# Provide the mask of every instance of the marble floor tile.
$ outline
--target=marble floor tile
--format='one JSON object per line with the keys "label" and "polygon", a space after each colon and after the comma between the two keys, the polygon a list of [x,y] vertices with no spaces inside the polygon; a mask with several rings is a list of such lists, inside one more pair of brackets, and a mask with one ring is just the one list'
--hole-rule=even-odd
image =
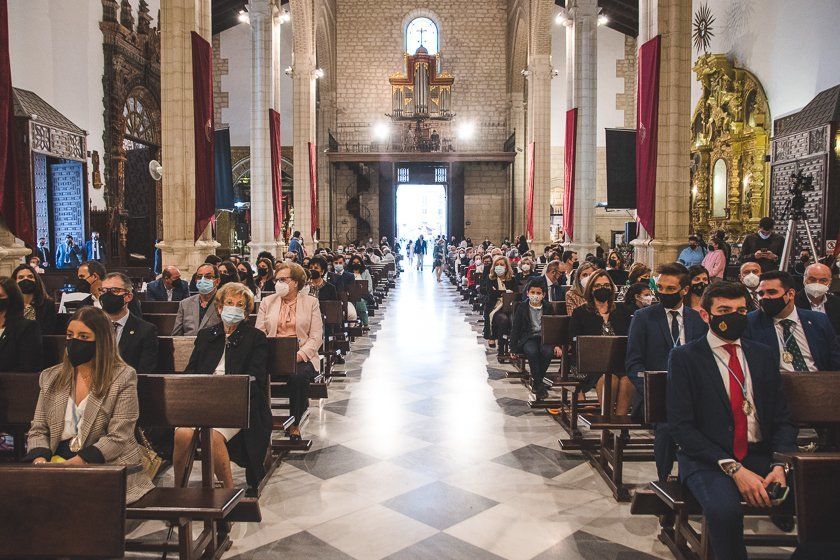
{"label": "marble floor tile", "polygon": [[442,482],[438,481],[393,498],[382,504],[387,507],[433,527],[439,530],[443,530],[498,504],[494,500],[454,487]]}
{"label": "marble floor tile", "polygon": [[580,465],[584,459],[565,454],[559,450],[533,445],[528,445],[492,460],[495,462],[516,468],[548,478],[552,478]]}
{"label": "marble floor tile", "polygon": [[260,560],[270,558],[286,558],[293,559],[316,558],[320,560],[353,560],[353,557],[348,555],[307,532],[300,532],[250,550],[229,557],[234,560]]}
{"label": "marble floor tile", "polygon": [[325,480],[369,465],[377,461],[374,458],[342,445],[335,445],[297,456],[290,456],[287,460],[290,464],[315,476]]}
{"label": "marble floor tile", "polygon": [[387,557],[388,560],[502,560],[499,556],[465,542],[445,533],[438,533],[432,536]]}

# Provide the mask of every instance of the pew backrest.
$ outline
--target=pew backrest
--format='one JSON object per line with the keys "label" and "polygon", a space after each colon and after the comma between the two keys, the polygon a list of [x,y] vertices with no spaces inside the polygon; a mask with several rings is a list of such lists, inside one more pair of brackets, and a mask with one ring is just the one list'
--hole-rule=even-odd
{"label": "pew backrest", "polygon": [[137,392],[140,409],[138,424],[147,427],[185,427],[240,428],[245,429],[249,427],[250,381],[248,375],[177,375],[139,375]]}
{"label": "pew backrest", "polygon": [[569,334],[570,316],[564,315],[544,315],[542,318],[542,344],[564,348],[568,346],[571,342]]}
{"label": "pew backrest", "polygon": [[13,373],[5,372],[0,374],[0,426],[29,426],[33,418],[40,391],[39,382],[39,373]]}
{"label": "pew backrest", "polygon": [[296,337],[268,337],[268,367],[269,377],[284,376],[289,376],[294,374],[296,370],[296,356],[298,349],[298,341]]}
{"label": "pew backrest", "polygon": [[817,453],[815,454],[795,454],[792,459],[797,517],[797,530],[799,543],[840,543],[840,531],[838,531],[838,520],[840,520],[840,466],[840,453]]}
{"label": "pew backrest", "polygon": [[0,467],[0,494],[4,498],[0,510],[0,558],[37,558],[54,557],[121,558],[125,554],[126,467],[121,466],[89,466],[70,468],[53,465],[10,465]]}
{"label": "pew backrest", "polygon": [[640,374],[644,376],[644,423],[650,425],[667,421],[667,411],[666,407],[667,395],[667,371],[646,371]]}
{"label": "pew backrest", "polygon": [[176,314],[178,310],[180,302],[178,301],[158,301],[146,300],[141,302],[141,308],[144,315],[152,313],[159,314]]}
{"label": "pew backrest", "polygon": [[782,379],[784,390],[794,421],[799,424],[815,426],[830,424],[840,424],[840,408],[838,404],[840,400],[840,372],[823,371],[810,373],[782,373]]}
{"label": "pew backrest", "polygon": [[344,318],[342,302],[338,301],[320,301],[320,308],[324,319],[324,323],[328,325],[342,325],[344,321]]}
{"label": "pew backrest", "polygon": [[577,362],[579,374],[587,374],[602,373],[619,374],[625,372],[625,359],[627,343],[627,336],[578,336],[577,341]]}

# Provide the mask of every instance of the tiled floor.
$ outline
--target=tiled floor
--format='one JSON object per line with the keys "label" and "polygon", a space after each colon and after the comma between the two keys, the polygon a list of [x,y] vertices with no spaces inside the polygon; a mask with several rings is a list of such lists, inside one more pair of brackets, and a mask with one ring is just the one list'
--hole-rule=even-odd
{"label": "tiled floor", "polygon": [[[504,371],[478,337],[480,327],[451,284],[435,282],[430,271],[419,273],[412,270],[403,274],[387,302],[374,318],[373,338],[359,339],[347,361],[348,378],[332,381],[329,401],[314,404],[303,434],[314,439],[313,450],[304,456],[290,458],[278,469],[262,496],[263,523],[234,525],[230,534],[234,543],[226,558],[249,559],[382,559],[409,560],[474,559],[631,559],[670,558],[666,548],[656,540],[657,519],[630,517],[628,504],[617,504],[597,474],[579,456],[560,453],[557,443],[560,429],[544,412],[533,412],[526,406],[527,392],[521,384],[504,379]],[[652,465],[629,464],[626,479],[641,483],[654,477]]]}

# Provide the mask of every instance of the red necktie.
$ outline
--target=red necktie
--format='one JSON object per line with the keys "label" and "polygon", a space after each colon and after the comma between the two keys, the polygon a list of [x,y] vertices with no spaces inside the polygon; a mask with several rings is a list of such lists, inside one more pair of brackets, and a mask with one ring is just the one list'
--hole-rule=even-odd
{"label": "red necktie", "polygon": [[745,387],[745,377],[739,360],[737,354],[737,345],[733,344],[727,344],[722,347],[729,353],[729,361],[728,365],[730,378],[729,389],[730,400],[734,423],[733,451],[736,459],[740,461],[746,456],[748,447],[747,426],[747,418],[743,408],[744,400],[744,393],[742,387]]}

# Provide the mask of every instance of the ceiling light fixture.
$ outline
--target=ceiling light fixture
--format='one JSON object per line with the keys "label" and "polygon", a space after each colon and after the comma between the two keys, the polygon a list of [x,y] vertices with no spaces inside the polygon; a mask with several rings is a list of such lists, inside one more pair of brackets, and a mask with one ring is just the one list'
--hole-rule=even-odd
{"label": "ceiling light fixture", "polygon": [[603,26],[608,24],[609,23],[609,19],[606,14],[605,14],[601,8],[599,8],[599,12],[597,21],[597,25],[599,26]]}
{"label": "ceiling light fixture", "polygon": [[243,9],[238,12],[238,18],[239,22],[249,24],[250,22],[250,18],[248,13],[246,9]]}

